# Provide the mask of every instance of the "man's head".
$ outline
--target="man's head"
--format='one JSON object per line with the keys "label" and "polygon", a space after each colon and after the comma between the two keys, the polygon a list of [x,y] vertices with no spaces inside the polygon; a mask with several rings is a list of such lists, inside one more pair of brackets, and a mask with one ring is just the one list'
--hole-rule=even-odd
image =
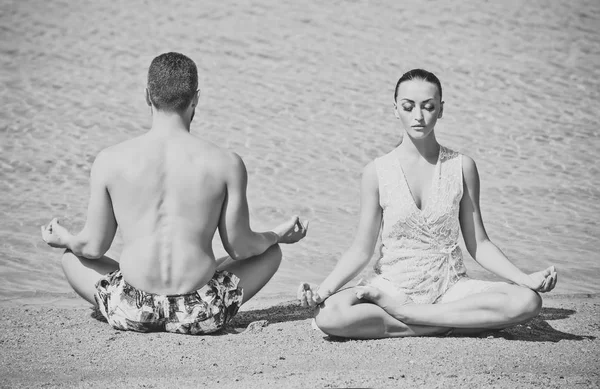
{"label": "man's head", "polygon": [[194,62],[189,58],[181,53],[169,52],[160,55],[153,59],[148,71],[147,92],[147,101],[157,110],[167,112],[175,112],[181,114],[185,112],[195,100],[197,96],[198,84],[198,77],[197,68]]}

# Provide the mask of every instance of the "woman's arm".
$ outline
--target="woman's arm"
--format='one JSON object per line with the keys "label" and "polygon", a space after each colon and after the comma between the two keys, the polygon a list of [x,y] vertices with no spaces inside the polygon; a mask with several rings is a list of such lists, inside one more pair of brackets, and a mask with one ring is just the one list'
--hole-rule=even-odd
{"label": "woman's arm", "polygon": [[299,297],[302,303],[310,305],[318,304],[337,291],[360,272],[368,263],[374,251],[381,225],[382,210],[379,204],[379,196],[378,181],[374,163],[370,162],[363,170],[361,186],[361,207],[358,228],[353,242],[349,248],[342,256],[332,271],[315,291],[306,284],[302,284],[299,293]]}
{"label": "woman's arm", "polygon": [[463,183],[464,191],[460,206],[460,212],[459,216],[462,234],[468,251],[473,258],[486,269],[499,276],[518,284],[543,292],[551,290],[556,282],[556,273],[550,267],[544,271],[527,275],[510,262],[506,256],[489,238],[485,229],[481,215],[479,203],[480,182],[476,165],[473,159],[467,156],[463,156]]}

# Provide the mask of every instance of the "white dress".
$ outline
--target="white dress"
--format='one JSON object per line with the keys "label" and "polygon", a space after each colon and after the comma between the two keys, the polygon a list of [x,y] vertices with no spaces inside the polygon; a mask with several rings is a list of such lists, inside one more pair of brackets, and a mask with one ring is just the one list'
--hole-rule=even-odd
{"label": "white dress", "polygon": [[460,202],[463,194],[462,157],[459,153],[441,146],[435,168],[430,194],[424,209],[417,208],[401,166],[397,149],[374,160],[379,183],[379,200],[383,211],[381,256],[374,265],[376,276],[365,283],[384,289],[387,287],[404,292],[416,303],[424,304],[437,302],[444,293],[466,275],[466,269],[463,262],[462,252],[458,244],[460,233],[459,216]]}

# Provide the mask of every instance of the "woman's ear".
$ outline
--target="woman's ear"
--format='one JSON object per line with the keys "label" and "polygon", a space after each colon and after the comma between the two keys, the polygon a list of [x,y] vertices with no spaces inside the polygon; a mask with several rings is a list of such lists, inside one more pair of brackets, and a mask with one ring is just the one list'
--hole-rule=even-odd
{"label": "woman's ear", "polygon": [[400,117],[398,111],[398,107],[396,102],[394,102],[394,113],[396,118],[399,119],[400,119]]}
{"label": "woman's ear", "polygon": [[438,114],[438,119],[441,118],[442,118],[443,114],[444,102],[442,101],[440,105],[440,110]]}

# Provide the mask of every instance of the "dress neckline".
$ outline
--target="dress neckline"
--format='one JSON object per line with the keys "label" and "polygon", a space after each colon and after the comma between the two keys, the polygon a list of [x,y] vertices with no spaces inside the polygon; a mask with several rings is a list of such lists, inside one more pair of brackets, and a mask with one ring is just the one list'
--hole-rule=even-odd
{"label": "dress neckline", "polygon": [[[439,167],[443,150],[443,146],[439,145],[438,155],[436,162],[434,166],[434,170],[431,179],[431,184],[429,194],[425,197],[421,199],[421,207],[418,207],[416,201],[401,163],[398,148],[395,149],[395,157],[399,167],[402,178],[406,188],[413,208],[418,212],[422,213],[429,208],[433,198],[434,193],[436,190],[436,179],[438,176],[437,172],[438,172]],[[424,206],[423,199],[427,199],[427,202]]]}

